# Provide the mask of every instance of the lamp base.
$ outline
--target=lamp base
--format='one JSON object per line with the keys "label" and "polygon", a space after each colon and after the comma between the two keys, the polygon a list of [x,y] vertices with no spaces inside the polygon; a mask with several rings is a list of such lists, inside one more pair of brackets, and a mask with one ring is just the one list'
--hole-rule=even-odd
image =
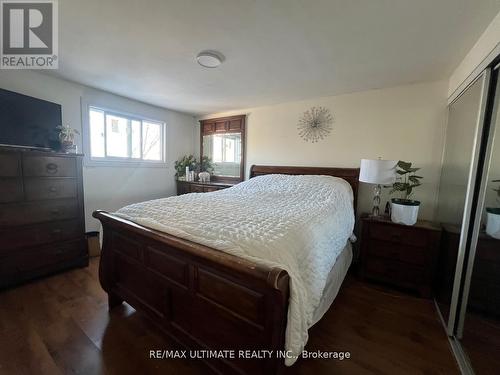
{"label": "lamp base", "polygon": [[376,218],[380,216],[380,207],[379,209],[380,201],[380,197],[382,188],[380,184],[376,184],[374,188],[373,205],[371,216],[372,217]]}
{"label": "lamp base", "polygon": [[377,218],[375,217],[380,217],[380,213],[379,206],[373,206],[372,211],[370,215],[370,217]]}

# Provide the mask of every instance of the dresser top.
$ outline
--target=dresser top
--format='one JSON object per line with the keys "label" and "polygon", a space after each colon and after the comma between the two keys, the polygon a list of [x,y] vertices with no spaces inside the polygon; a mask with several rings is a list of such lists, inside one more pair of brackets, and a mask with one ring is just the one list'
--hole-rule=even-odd
{"label": "dresser top", "polygon": [[215,181],[207,182],[195,181],[191,181],[177,180],[178,183],[193,184],[207,186],[213,186],[230,187],[235,185],[238,183],[224,182],[219,182]]}
{"label": "dresser top", "polygon": [[17,153],[21,152],[27,155],[40,156],[53,157],[51,156],[64,157],[82,157],[85,155],[81,154],[58,152],[51,150],[45,150],[33,148],[29,148],[8,146],[0,146],[0,153]]}

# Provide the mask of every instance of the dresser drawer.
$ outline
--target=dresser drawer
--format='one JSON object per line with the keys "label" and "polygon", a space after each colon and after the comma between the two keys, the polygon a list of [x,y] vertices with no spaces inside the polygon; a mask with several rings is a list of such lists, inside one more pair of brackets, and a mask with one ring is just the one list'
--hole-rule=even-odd
{"label": "dresser drawer", "polygon": [[24,176],[41,176],[64,177],[75,177],[77,173],[76,162],[76,158],[49,156],[29,156],[25,155],[23,158],[23,164]]}
{"label": "dresser drawer", "polygon": [[0,203],[18,202],[24,199],[22,179],[20,178],[8,178],[0,177]]}
{"label": "dresser drawer", "polygon": [[16,204],[9,204],[3,205],[0,211],[0,227],[24,225],[34,223],[77,218],[79,213],[78,206],[78,202],[75,200],[56,200],[50,201]]}
{"label": "dresser drawer", "polygon": [[4,256],[0,256],[0,279],[6,276],[21,273],[29,272],[49,266],[58,264],[66,261],[75,260],[86,256],[85,243],[82,239],[77,241],[65,242],[47,246],[20,250]]}
{"label": "dresser drawer", "polygon": [[70,178],[25,178],[25,188],[26,200],[30,201],[37,200],[71,198],[75,198],[77,195],[77,184],[76,179]]}
{"label": "dresser drawer", "polygon": [[375,222],[370,224],[369,233],[370,238],[401,244],[423,247],[428,246],[428,237],[426,231],[416,230],[413,228],[406,228],[401,225],[389,225],[382,223],[377,223]]}
{"label": "dresser drawer", "polygon": [[202,185],[197,185],[191,184],[190,187],[190,192],[197,192],[201,193],[205,191],[205,187]]}
{"label": "dresser drawer", "polygon": [[423,266],[427,263],[427,256],[425,248],[399,244],[387,241],[376,240],[374,239],[370,241],[367,251],[369,255],[384,258],[391,260]]}
{"label": "dresser drawer", "polygon": [[20,153],[12,153],[8,152],[6,153],[0,153],[0,177],[16,177],[21,175],[20,162]]}
{"label": "dresser drawer", "polygon": [[83,238],[84,232],[82,225],[78,219],[71,220],[44,223],[33,227],[8,228],[7,230],[0,231],[0,238],[2,238],[2,249],[0,249],[0,254],[3,250],[7,251],[22,247],[26,247],[54,242],[65,240],[74,239],[79,237]]}

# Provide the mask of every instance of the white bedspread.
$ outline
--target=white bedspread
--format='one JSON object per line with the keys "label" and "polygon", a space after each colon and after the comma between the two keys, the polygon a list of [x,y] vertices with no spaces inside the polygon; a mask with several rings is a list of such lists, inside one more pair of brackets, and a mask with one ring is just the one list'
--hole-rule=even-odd
{"label": "white bedspread", "polygon": [[[212,247],[249,260],[270,266],[279,266],[290,274],[290,296],[285,348],[299,356],[308,339],[308,328],[312,325],[314,309],[318,306],[329,272],[352,233],[354,225],[353,194],[350,186],[345,180],[328,176],[306,176],[266,175],[253,178],[230,188],[210,193],[195,193],[132,204],[117,211],[116,215],[144,226]],[[285,365],[292,365],[297,359],[288,357]]]}

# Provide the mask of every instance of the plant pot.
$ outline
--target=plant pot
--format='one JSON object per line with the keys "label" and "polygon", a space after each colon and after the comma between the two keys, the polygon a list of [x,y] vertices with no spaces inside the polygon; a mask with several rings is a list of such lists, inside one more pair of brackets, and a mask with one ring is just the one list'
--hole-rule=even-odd
{"label": "plant pot", "polygon": [[77,145],[75,144],[63,144],[63,151],[67,153],[73,154],[77,154],[78,150],[77,149]]}
{"label": "plant pot", "polygon": [[490,236],[497,239],[500,239],[500,208],[487,208],[487,220],[486,233]]}
{"label": "plant pot", "polygon": [[420,203],[419,201],[400,199],[391,199],[391,220],[395,223],[407,225],[413,225],[417,222]]}

